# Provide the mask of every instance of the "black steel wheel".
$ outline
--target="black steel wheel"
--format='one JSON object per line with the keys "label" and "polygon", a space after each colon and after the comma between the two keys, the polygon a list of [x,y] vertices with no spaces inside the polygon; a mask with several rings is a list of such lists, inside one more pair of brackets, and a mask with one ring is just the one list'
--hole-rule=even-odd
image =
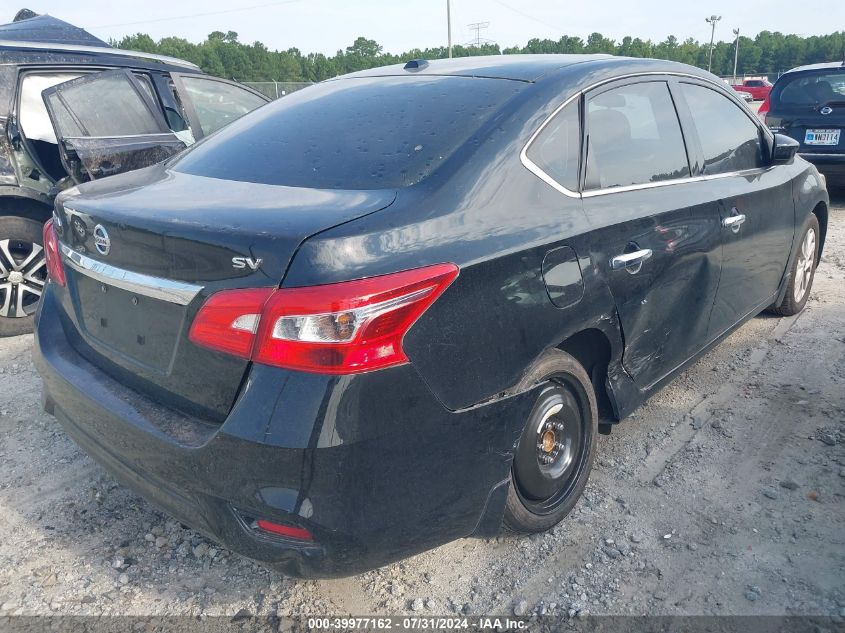
{"label": "black steel wheel", "polygon": [[576,360],[567,354],[556,350],[549,362],[551,371],[537,390],[536,400],[525,426],[514,456],[511,481],[503,522],[504,526],[513,532],[528,533],[546,530],[556,524],[569,513],[584,489],[591,469],[597,433],[597,411],[593,387],[585,371]]}

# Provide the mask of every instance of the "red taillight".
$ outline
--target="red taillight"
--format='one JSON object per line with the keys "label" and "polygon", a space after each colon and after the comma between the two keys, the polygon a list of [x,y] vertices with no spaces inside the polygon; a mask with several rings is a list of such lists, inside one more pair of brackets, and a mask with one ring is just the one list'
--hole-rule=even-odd
{"label": "red taillight", "polygon": [[251,357],[256,333],[264,304],[274,291],[271,287],[258,289],[243,289],[219,292],[209,297],[196,316],[189,333],[189,339],[197,344],[247,359]]}
{"label": "red taillight", "polygon": [[344,374],[364,372],[408,362],[401,340],[413,324],[458,275],[458,268],[453,264],[439,264],[432,266],[360,280],[301,288],[222,291],[211,296],[197,314],[189,336],[194,343],[270,365],[315,373]]}
{"label": "red taillight", "polygon": [[50,279],[61,286],[66,286],[66,281],[65,272],[59,251],[58,242],[52,218],[44,224],[42,236],[46,263],[47,273]]}
{"label": "red taillight", "polygon": [[757,113],[760,118],[765,122],[765,115],[769,112],[770,108],[770,94],[766,96]]}
{"label": "red taillight", "polygon": [[314,536],[306,529],[288,525],[274,523],[263,519],[255,520],[255,527],[260,530],[276,535],[299,540],[312,541]]}

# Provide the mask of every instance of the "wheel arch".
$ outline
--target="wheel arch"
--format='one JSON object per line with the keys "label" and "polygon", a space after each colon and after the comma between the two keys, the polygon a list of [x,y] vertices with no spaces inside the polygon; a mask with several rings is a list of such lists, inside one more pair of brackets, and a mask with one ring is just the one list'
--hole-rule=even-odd
{"label": "wheel arch", "polygon": [[608,380],[608,374],[613,364],[615,346],[606,332],[596,327],[587,327],[568,336],[556,346],[548,349],[536,359],[526,371],[519,383],[511,392],[518,393],[531,389],[553,368],[556,351],[563,351],[573,357],[584,369],[590,379],[597,405],[599,418],[602,424],[612,423],[619,419],[616,397]]}
{"label": "wheel arch", "polygon": [[595,394],[600,420],[615,417],[613,402],[610,395],[607,384],[607,376],[613,349],[610,341],[604,332],[596,328],[589,328],[580,331],[570,336],[558,345],[558,349],[566,352],[575,358],[584,368],[590,378]]}
{"label": "wheel arch", "polygon": [[817,218],[820,230],[818,254],[817,264],[820,259],[823,251],[828,225],[829,212],[827,204],[823,201],[819,201],[813,209],[812,212]]}
{"label": "wheel arch", "polygon": [[52,213],[52,207],[47,200],[41,197],[23,195],[19,192],[8,193],[0,190],[0,216],[12,216],[25,218],[35,220],[43,223],[49,219]]}
{"label": "wheel arch", "polygon": [[828,224],[828,209],[826,201],[822,200],[817,202],[810,212],[803,216],[799,225],[796,221],[796,232],[791,251],[783,276],[781,283],[772,306],[780,305],[786,295],[788,289],[789,275],[800,248],[800,242],[801,234],[798,233],[802,228],[810,216],[815,216],[819,224],[819,229],[820,233],[819,240],[818,258],[820,259],[825,240],[826,232]]}

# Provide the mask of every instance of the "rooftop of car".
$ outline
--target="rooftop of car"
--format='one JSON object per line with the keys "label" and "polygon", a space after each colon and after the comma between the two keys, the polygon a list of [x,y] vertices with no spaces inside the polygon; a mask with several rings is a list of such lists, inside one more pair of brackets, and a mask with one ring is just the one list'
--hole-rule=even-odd
{"label": "rooftop of car", "polygon": [[[0,25],[0,52],[19,51],[26,57],[31,57],[35,54],[47,52],[63,54],[80,55],[87,58],[80,63],[91,63],[93,57],[132,58],[194,70],[199,70],[198,66],[190,62],[176,58],[135,51],[112,48],[105,42],[80,28],[49,15],[39,15]],[[0,55],[0,63],[7,62],[8,55],[4,56]],[[63,59],[66,64],[74,60]],[[27,64],[33,59],[24,59]]]}
{"label": "rooftop of car", "polygon": [[406,76],[445,76],[501,79],[532,83],[556,75],[564,74],[574,77],[581,74],[598,73],[605,79],[629,74],[662,73],[692,75],[711,81],[719,80],[706,71],[678,62],[646,58],[635,58],[602,54],[521,54],[517,55],[498,55],[429,60],[413,60],[409,62],[360,71],[337,77],[328,81],[353,78]]}
{"label": "rooftop of car", "polygon": [[612,58],[613,56],[602,54],[583,55],[579,54],[535,55],[497,55],[428,60],[415,60],[418,64],[404,63],[365,70],[345,75],[344,78],[368,77],[398,75],[446,75],[496,78],[530,82],[561,68],[581,63]]}
{"label": "rooftop of car", "polygon": [[0,24],[0,40],[20,42],[35,42],[55,44],[66,44],[87,46],[108,47],[107,43],[81,28],[49,15],[34,15],[24,10],[18,14],[13,22],[5,24]]}
{"label": "rooftop of car", "polygon": [[835,70],[840,69],[845,71],[845,61],[839,61],[835,62],[831,62],[819,63],[801,66],[790,69],[783,74],[786,74],[806,71],[823,70]]}

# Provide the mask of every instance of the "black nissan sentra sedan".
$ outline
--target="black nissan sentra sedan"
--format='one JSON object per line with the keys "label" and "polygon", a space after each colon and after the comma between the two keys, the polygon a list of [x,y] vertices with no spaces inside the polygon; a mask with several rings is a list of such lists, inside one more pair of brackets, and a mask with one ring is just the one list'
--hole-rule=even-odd
{"label": "black nissan sentra sedan", "polygon": [[806,303],[827,227],[828,195],[816,168],[795,155],[796,141],[770,132],[724,82],[698,69],[677,63],[598,56],[507,56],[424,62],[368,70],[322,83],[256,110],[161,165],[85,184],[60,197],[45,231],[50,279],[36,321],[37,366],[44,379],[44,403],[76,441],[115,476],[179,519],[244,555],[296,576],[338,576],[366,570],[461,537],[547,530],[572,510],[588,478],[598,436],[746,320],[768,308],[782,315],[796,314]]}

